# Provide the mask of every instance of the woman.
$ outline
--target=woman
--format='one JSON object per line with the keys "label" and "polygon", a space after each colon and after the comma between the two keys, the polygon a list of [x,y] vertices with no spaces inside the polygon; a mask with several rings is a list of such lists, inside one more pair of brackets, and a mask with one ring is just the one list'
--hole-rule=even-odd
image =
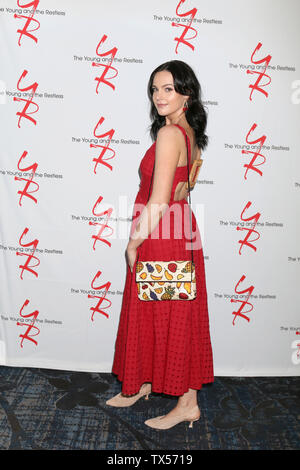
{"label": "woman", "polygon": [[[201,389],[203,383],[213,382],[213,366],[209,327],[204,261],[200,234],[195,217],[192,211],[192,245],[196,274],[197,297],[188,301],[175,300],[143,301],[138,298],[135,272],[137,257],[141,260],[186,260],[191,258],[190,240],[191,234],[189,206],[186,199],[188,193],[186,189],[187,173],[195,159],[199,159],[202,151],[206,146],[208,139],[205,133],[207,118],[201,100],[201,88],[193,70],[185,62],[174,60],[160,65],[151,74],[148,85],[148,94],[151,104],[151,136],[154,141],[140,163],[141,179],[140,188],[135,201],[131,231],[126,253],[127,261],[127,272],[112,369],[122,383],[122,392],[106,402],[109,406],[128,407],[144,396],[147,400],[151,391],[179,397],[177,404],[168,414],[147,420],[144,424],[157,429],[168,429],[182,421],[190,421],[190,425],[201,417],[197,401],[197,390]],[[170,236],[161,236],[162,225],[169,220]],[[189,151],[187,155],[186,134]],[[184,234],[176,237],[175,232]]]}

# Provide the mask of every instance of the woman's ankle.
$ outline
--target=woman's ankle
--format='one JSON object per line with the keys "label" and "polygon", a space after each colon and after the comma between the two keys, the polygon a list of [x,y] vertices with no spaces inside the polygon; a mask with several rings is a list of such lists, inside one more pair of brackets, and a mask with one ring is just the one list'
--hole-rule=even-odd
{"label": "woman's ankle", "polygon": [[194,389],[189,388],[188,392],[186,392],[178,398],[177,406],[184,409],[188,409],[198,407],[197,395],[197,391]]}
{"label": "woman's ankle", "polygon": [[175,406],[179,409],[188,410],[194,408],[199,408],[198,403],[193,402],[189,402],[183,403],[178,401],[177,405]]}

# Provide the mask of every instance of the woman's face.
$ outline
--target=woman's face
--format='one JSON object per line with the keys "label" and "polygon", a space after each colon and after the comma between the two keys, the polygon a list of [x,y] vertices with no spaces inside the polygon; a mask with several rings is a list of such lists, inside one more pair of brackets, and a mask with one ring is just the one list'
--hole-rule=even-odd
{"label": "woman's face", "polygon": [[159,115],[164,116],[176,115],[181,113],[184,105],[188,98],[189,97],[180,94],[176,92],[174,86],[174,82],[172,74],[168,71],[160,71],[155,74],[152,85],[152,96],[153,102],[157,110]]}

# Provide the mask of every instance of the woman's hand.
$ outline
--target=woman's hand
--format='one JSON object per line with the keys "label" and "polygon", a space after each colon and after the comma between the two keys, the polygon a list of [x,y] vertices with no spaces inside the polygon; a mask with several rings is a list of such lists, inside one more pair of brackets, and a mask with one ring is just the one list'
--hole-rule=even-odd
{"label": "woman's hand", "polygon": [[129,265],[131,272],[133,271],[133,267],[137,256],[137,249],[129,244],[127,245],[126,254],[127,262]]}

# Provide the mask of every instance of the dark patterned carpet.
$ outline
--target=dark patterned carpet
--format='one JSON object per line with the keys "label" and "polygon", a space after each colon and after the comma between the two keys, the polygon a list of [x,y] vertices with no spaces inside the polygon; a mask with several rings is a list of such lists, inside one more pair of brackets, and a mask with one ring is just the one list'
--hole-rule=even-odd
{"label": "dark patterned carpet", "polygon": [[112,374],[104,373],[83,373],[43,369],[7,367],[1,366],[0,371],[0,450],[172,450],[293,450],[300,449],[300,377],[255,377],[240,378],[216,377],[214,384],[205,385],[198,393],[198,401],[202,416],[192,429],[188,427],[188,422],[181,423],[169,430],[163,431],[151,429],[144,424],[145,419],[164,414],[175,406],[177,398],[155,394],[150,395],[148,402],[142,398],[132,406],[127,408],[113,408],[106,405],[104,401],[121,391],[121,385]]}

